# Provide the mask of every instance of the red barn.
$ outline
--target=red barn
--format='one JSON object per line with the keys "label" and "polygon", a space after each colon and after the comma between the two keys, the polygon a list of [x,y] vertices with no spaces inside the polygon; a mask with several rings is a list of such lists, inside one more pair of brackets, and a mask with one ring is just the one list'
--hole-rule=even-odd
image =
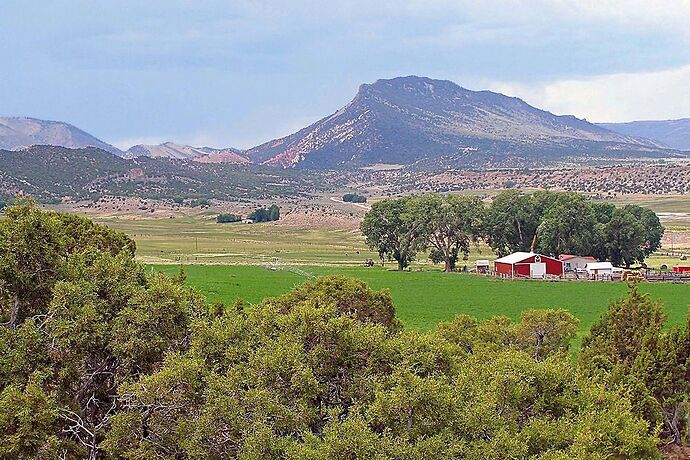
{"label": "red barn", "polygon": [[517,252],[498,259],[494,260],[494,268],[497,276],[513,278],[517,277],[532,278],[545,278],[548,276],[556,276],[561,277],[563,274],[563,262],[555,258],[530,252]]}

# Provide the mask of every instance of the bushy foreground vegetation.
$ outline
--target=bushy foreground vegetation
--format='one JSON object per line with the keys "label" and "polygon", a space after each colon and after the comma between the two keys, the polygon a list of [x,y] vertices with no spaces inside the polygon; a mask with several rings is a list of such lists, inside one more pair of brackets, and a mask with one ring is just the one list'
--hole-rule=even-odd
{"label": "bushy foreground vegetation", "polygon": [[256,459],[263,458],[562,459],[657,459],[659,438],[683,443],[687,438],[687,379],[689,340],[685,330],[664,331],[659,307],[633,289],[629,297],[613,304],[609,313],[595,326],[575,366],[567,352],[578,321],[564,310],[526,311],[518,323],[500,316],[483,322],[463,315],[429,333],[402,330],[388,292],[374,292],[362,282],[343,277],[326,277],[305,284],[280,297],[266,299],[250,309],[243,305],[207,305],[199,295],[184,285],[184,271],[177,276],[149,275],[133,259],[134,243],[125,236],[77,217],[41,211],[30,203],[10,208],[0,226],[0,440],[0,458]]}
{"label": "bushy foreground vegetation", "polygon": [[419,252],[428,251],[431,261],[444,263],[446,272],[454,270],[460,256],[467,258],[472,244],[484,239],[500,257],[516,251],[529,251],[534,243],[534,251],[548,255],[572,254],[593,256],[600,260],[610,260],[614,265],[640,263],[660,247],[664,229],[655,213],[649,209],[634,205],[628,205],[618,208],[611,204],[588,201],[583,194],[539,191],[528,195],[515,190],[507,190],[497,195],[490,206],[486,206],[477,196],[468,196],[428,194],[385,200],[375,203],[362,221],[361,229],[370,248],[377,251],[382,259],[396,260],[400,269],[406,268]]}

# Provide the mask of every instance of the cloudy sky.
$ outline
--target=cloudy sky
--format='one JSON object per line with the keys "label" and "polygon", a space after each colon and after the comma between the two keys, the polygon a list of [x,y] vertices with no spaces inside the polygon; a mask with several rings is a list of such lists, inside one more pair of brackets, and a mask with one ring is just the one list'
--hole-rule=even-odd
{"label": "cloudy sky", "polygon": [[463,0],[389,1],[385,0],[195,1],[167,0],[3,0],[0,6],[0,115],[20,115],[66,121],[123,148],[136,143],[168,140],[199,145],[247,147],[286,134],[337,110],[354,96],[360,84],[382,78],[413,74],[451,80],[469,89],[490,89],[518,96],[532,104],[559,114],[572,114],[593,121],[620,121],[690,117],[690,0],[499,0],[491,1]]}

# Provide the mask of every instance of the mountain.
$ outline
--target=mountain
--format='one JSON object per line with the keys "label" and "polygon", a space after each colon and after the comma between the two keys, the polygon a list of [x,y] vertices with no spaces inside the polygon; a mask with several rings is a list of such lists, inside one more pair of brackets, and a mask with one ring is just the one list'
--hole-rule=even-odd
{"label": "mountain", "polygon": [[242,151],[232,148],[220,149],[216,149],[208,147],[194,147],[186,145],[180,145],[170,142],[166,142],[158,145],[146,145],[142,144],[133,146],[125,152],[124,157],[129,159],[141,157],[179,159],[182,160],[191,160],[206,163],[249,163],[249,159],[242,155]]}
{"label": "mountain", "polygon": [[142,157],[131,159],[120,158],[104,150],[91,147],[76,149],[45,145],[36,145],[21,151],[0,150],[0,201],[8,201],[18,194],[27,194],[41,200],[58,200],[68,196],[74,199],[91,199],[105,195],[111,196],[171,199],[178,197],[232,200],[253,198],[270,199],[277,196],[296,196],[322,190],[323,180],[320,174],[304,174],[300,171],[280,169],[250,164],[210,164],[188,161]]}
{"label": "mountain", "polygon": [[25,117],[0,117],[0,149],[17,150],[34,145],[51,145],[72,148],[96,147],[116,155],[122,155],[121,151],[115,147],[102,141],[74,126],[63,122],[49,121]]}
{"label": "mountain", "polygon": [[643,137],[657,141],[671,148],[682,150],[690,151],[690,118],[683,118],[685,119],[650,121],[637,121],[622,123],[599,123],[598,125],[610,130],[616,132],[626,135]]}
{"label": "mountain", "polygon": [[659,143],[613,132],[572,116],[558,116],[531,106],[520,99],[489,91],[470,91],[452,82],[414,76],[395,78],[362,85],[354,99],[342,109],[291,135],[262,144],[245,152],[253,162],[280,167],[302,167],[323,168],[380,164],[423,164],[427,166],[506,165],[532,164],[536,161],[577,157],[615,157],[669,155]]}

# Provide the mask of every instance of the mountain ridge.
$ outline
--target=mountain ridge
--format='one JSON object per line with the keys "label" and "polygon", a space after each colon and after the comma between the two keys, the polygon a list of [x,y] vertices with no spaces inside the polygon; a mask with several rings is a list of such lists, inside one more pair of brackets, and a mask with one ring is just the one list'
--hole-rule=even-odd
{"label": "mountain ridge", "polygon": [[235,148],[227,148],[219,149],[208,147],[195,147],[187,145],[182,145],[171,142],[165,142],[160,144],[139,144],[131,147],[124,153],[123,157],[129,159],[142,157],[157,158],[163,158],[195,161],[205,163],[235,163],[240,164],[249,163],[249,159],[243,156],[243,151]]}
{"label": "mountain ridge", "polygon": [[664,148],[656,142],[616,133],[570,115],[559,116],[532,106],[520,99],[489,91],[471,91],[447,80],[434,80],[427,77],[410,76],[378,80],[374,84],[362,84],[353,100],[334,113],[290,135],[269,141],[246,151],[247,156],[254,162],[279,167],[333,167],[382,163],[410,164],[435,157],[456,157],[458,166],[487,158],[529,155],[531,149],[544,155],[559,156],[557,152],[583,154],[589,149],[603,153],[621,153],[627,149],[635,155],[645,155]]}
{"label": "mountain ridge", "polygon": [[0,117],[0,149],[13,150],[20,150],[36,145],[50,145],[74,148],[96,147],[118,156],[124,154],[121,150],[103,141],[75,126],[65,122],[59,121],[44,120],[30,117],[15,116],[11,117]]}
{"label": "mountain ridge", "polygon": [[597,123],[598,125],[610,130],[623,134],[640,136],[655,140],[664,144],[671,148],[687,151],[690,151],[690,118],[686,118],[665,120],[645,120],[617,123]]}

